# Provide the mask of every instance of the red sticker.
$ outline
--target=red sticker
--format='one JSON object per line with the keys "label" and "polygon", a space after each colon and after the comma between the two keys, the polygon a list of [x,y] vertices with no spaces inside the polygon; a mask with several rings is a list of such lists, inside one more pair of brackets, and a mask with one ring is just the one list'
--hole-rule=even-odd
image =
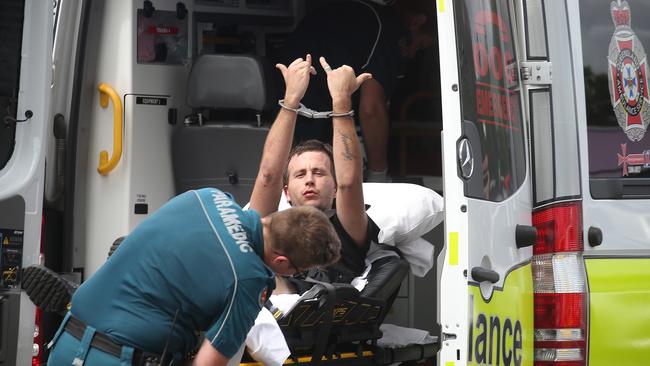
{"label": "red sticker", "polygon": [[152,34],[165,35],[174,35],[178,34],[178,27],[164,26],[153,26],[153,25],[148,27],[148,33]]}

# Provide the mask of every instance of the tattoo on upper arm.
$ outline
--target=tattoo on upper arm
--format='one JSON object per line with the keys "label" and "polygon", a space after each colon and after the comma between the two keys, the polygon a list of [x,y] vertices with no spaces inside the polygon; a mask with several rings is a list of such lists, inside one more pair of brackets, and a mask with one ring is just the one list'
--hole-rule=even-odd
{"label": "tattoo on upper arm", "polygon": [[345,160],[353,160],[354,156],[351,151],[351,146],[352,138],[348,135],[340,131],[338,131],[339,134],[341,138],[341,142],[343,143],[344,147],[343,156]]}

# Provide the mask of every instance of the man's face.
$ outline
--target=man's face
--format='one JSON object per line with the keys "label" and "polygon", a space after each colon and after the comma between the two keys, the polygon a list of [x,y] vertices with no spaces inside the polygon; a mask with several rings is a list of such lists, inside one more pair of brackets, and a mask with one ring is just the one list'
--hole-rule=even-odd
{"label": "man's face", "polygon": [[290,160],[288,166],[288,183],[285,189],[285,193],[292,206],[310,205],[324,211],[332,207],[336,192],[336,185],[331,172],[331,161],[326,153],[317,151],[309,151],[298,155],[294,155]]}

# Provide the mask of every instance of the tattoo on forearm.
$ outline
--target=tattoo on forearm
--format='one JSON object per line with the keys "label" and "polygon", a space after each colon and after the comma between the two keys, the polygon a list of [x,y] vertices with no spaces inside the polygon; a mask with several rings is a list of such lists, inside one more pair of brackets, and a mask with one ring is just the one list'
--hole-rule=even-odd
{"label": "tattoo on forearm", "polygon": [[348,135],[340,131],[338,131],[339,134],[341,138],[341,141],[344,147],[343,156],[345,160],[353,160],[354,156],[351,151],[351,146],[352,138]]}

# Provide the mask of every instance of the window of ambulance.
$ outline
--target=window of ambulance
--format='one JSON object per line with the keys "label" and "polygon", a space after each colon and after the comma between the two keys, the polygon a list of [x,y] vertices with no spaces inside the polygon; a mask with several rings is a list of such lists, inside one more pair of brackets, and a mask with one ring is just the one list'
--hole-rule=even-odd
{"label": "window of ambulance", "polygon": [[0,170],[3,169],[12,156],[15,144],[16,123],[16,113],[18,98],[20,66],[21,58],[23,24],[24,14],[24,1],[20,0],[0,1],[0,68],[1,72],[0,77]]}
{"label": "window of ambulance", "polygon": [[[521,106],[513,30],[508,0],[465,0],[455,4],[460,82],[463,132],[469,143],[470,147],[461,143],[459,147],[459,174],[465,178],[465,194],[469,197],[498,202],[507,199],[522,185],[526,175],[524,133],[522,121]],[[471,172],[463,170],[467,156],[473,157],[473,167]]]}
{"label": "window of ambulance", "polygon": [[650,46],[650,3],[645,0],[604,1],[600,0],[580,0],[580,9],[588,136],[588,151],[591,195],[595,198],[609,199],[650,197],[650,135],[647,131],[650,123],[650,96],[647,73],[648,65],[645,48]]}

